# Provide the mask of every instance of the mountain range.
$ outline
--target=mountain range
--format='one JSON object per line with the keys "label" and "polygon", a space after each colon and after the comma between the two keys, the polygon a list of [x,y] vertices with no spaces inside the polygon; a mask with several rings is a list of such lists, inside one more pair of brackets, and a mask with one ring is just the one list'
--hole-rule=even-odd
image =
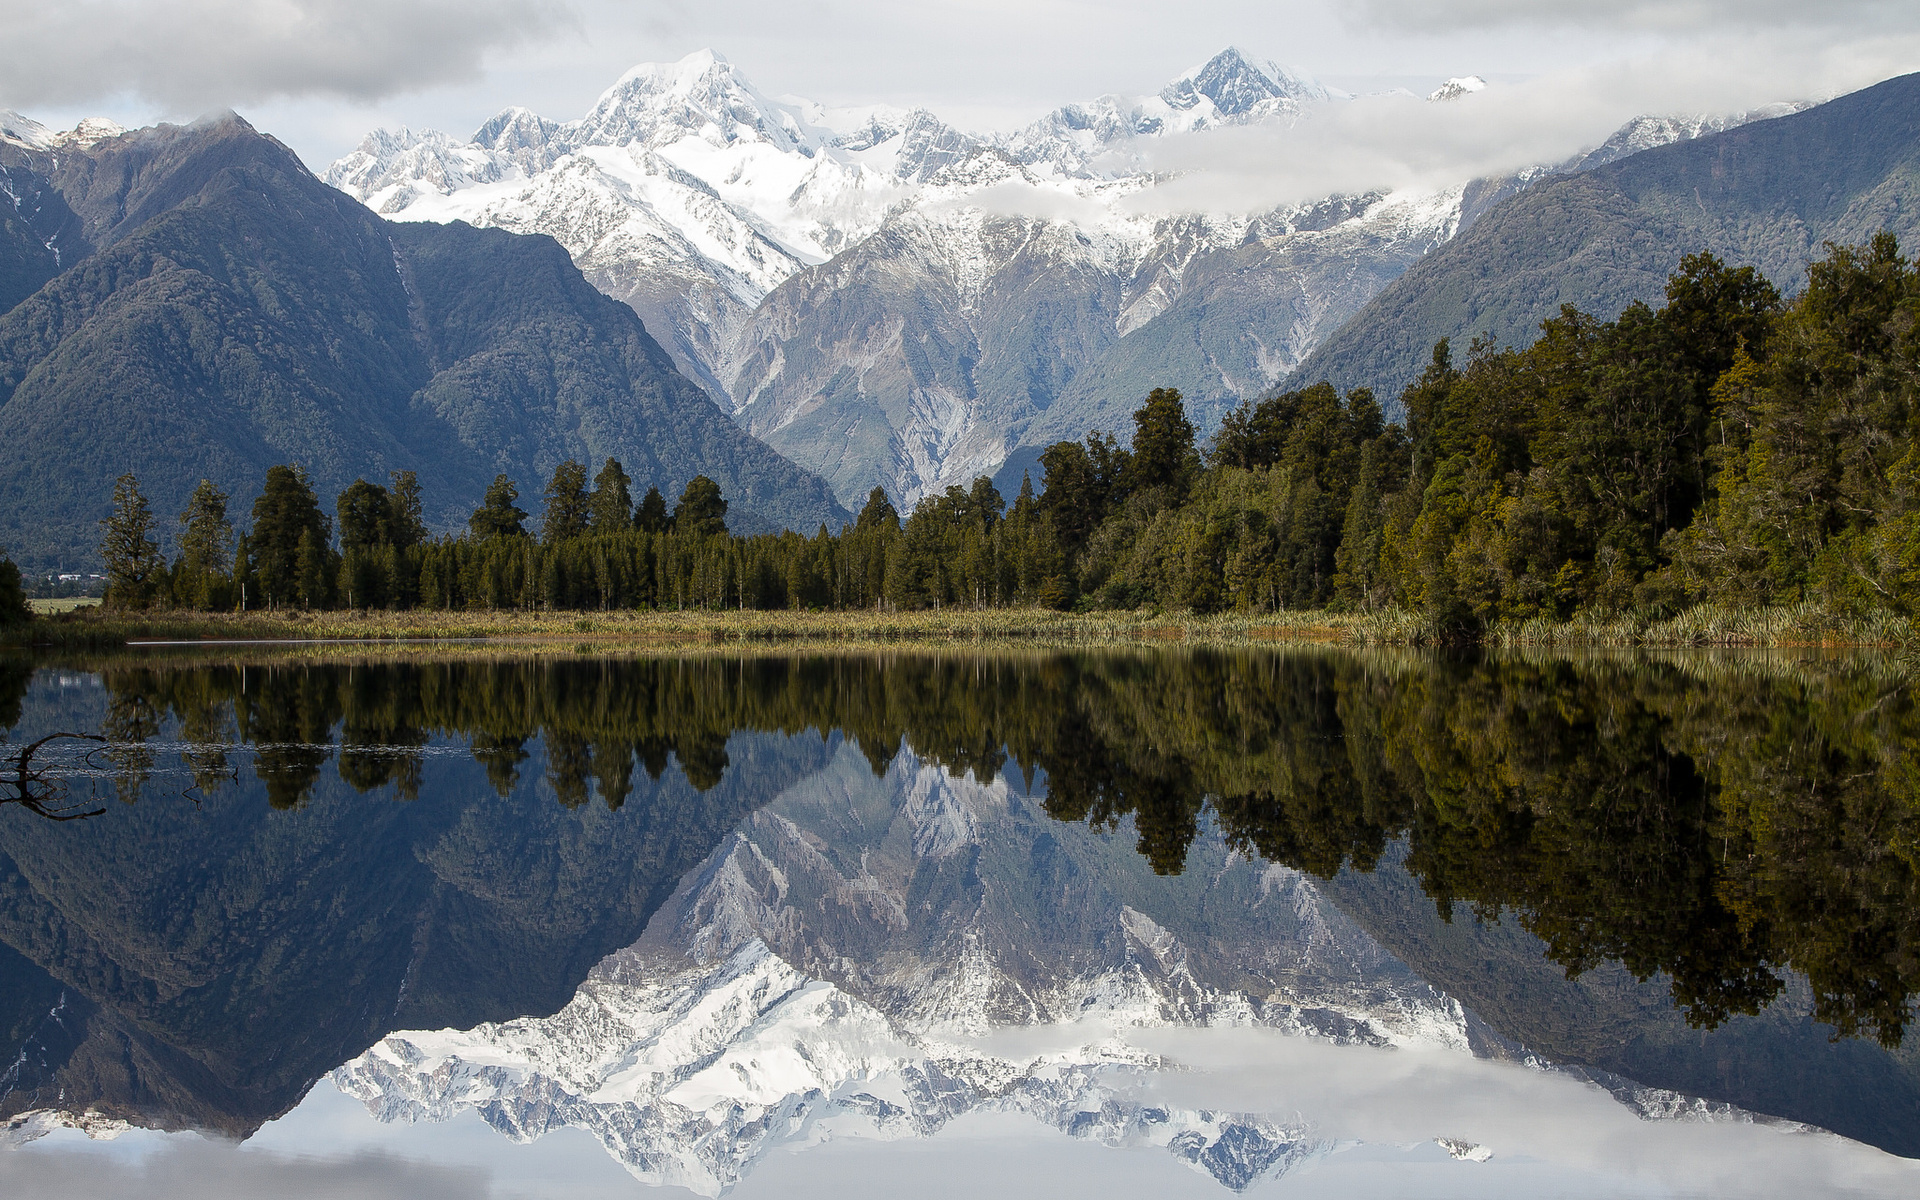
{"label": "mountain range", "polygon": [[[837,109],[764,94],[715,53],[630,70],[580,119],[563,123],[509,107],[463,141],[434,131],[377,131],[317,179],[287,149],[234,116],[131,132],[97,120],[60,133],[0,114],[0,436],[21,450],[0,464],[0,541],[31,569],[90,561],[114,476],[137,473],[165,521],[203,476],[235,495],[238,516],[271,462],[299,461],[325,500],[356,477],[417,470],[436,529],[458,529],[496,472],[516,478],[528,508],[559,461],[620,457],[636,482],[673,495],[695,473],[720,481],[738,530],[837,525],[879,485],[901,506],[986,473],[1010,496],[1048,443],[1099,429],[1127,435],[1131,411],[1151,386],[1180,386],[1203,436],[1240,400],[1303,379],[1373,387],[1389,408],[1439,337],[1521,342],[1564,302],[1607,316],[1632,300],[1658,301],[1666,273],[1696,247],[1760,266],[1789,291],[1822,239],[1915,232],[1916,83],[1901,78],[1811,109],[1787,104],[1723,117],[1641,117],[1573,159],[1446,187],[1332,196],[1264,212],[1186,211],[1158,202],[1154,150],[1172,136],[1312,122],[1351,98],[1231,47],[1152,94],[1067,105],[1010,134],[970,134],[921,109]],[[1471,105],[1487,85],[1467,77],[1405,104]]]}
{"label": "mountain range", "polygon": [[1545,179],[1492,209],[1457,238],[1413,266],[1307,357],[1298,375],[1397,394],[1425,364],[1431,346],[1444,336],[1461,352],[1481,334],[1501,345],[1525,345],[1565,303],[1607,319],[1635,301],[1659,305],[1666,280],[1686,254],[1707,249],[1733,265],[1753,265],[1791,295],[1826,242],[1858,245],[1884,229],[1895,233],[1909,253],[1920,248],[1920,74],[1899,77],[1796,113],[1675,144],[1651,145],[1563,177]]}
{"label": "mountain range", "polygon": [[[1791,110],[1787,106],[1719,119],[1641,119],[1573,162],[1427,192],[1368,192],[1253,213],[1156,211],[1150,148],[1173,134],[1304,121],[1349,97],[1231,47],[1144,98],[1114,96],[1063,107],[1011,134],[968,134],[924,110],[840,109],[768,97],[714,52],[629,71],[579,120],[558,124],[519,107],[503,111],[463,142],[436,131],[378,131],[327,170],[327,180],[396,221],[465,222],[555,236],[597,286],[634,307],[683,370],[744,427],[830,482],[843,505],[855,506],[878,484],[902,504],[997,470],[1009,495],[1042,446],[1099,428],[1128,435],[1130,413],[1152,386],[1180,386],[1203,432],[1241,398],[1266,392],[1393,280],[1499,200],[1553,170],[1581,170],[1642,149]],[[1467,104],[1482,81],[1453,79],[1428,100]]]}
{"label": "mountain range", "polygon": [[238,517],[270,464],[293,461],[305,468],[325,504],[357,476],[384,482],[390,470],[417,471],[434,527],[459,528],[497,472],[516,478],[529,510],[560,461],[620,458],[639,489],[655,485],[671,497],[696,473],[715,478],[733,503],[736,528],[814,527],[848,519],[826,486],[727,419],[678,371],[633,311],[596,291],[552,239],[457,224],[390,223],[313,176],[287,148],[231,115],[197,124],[128,132],[98,123],[60,136],[10,117],[0,138],[0,177],[10,204],[0,206],[0,435],[0,540],[31,567],[89,559],[118,474],[135,472],[165,527],[203,476],[235,496]]}

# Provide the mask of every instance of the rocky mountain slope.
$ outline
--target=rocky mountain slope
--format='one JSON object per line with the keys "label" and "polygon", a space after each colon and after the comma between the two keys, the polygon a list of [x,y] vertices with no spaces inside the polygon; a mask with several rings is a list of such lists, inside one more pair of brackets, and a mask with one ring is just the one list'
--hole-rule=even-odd
{"label": "rocky mountain slope", "polygon": [[[842,503],[855,506],[878,483],[901,503],[1032,457],[1032,448],[1097,427],[1127,433],[1129,413],[1151,386],[1181,386],[1204,430],[1241,397],[1270,389],[1378,291],[1469,222],[1483,204],[1532,178],[1419,193],[1350,195],[1264,213],[1162,211],[1147,151],[1161,138],[1229,127],[1301,121],[1343,97],[1301,76],[1230,48],[1146,98],[1108,97],[1062,108],[1010,135],[969,135],[924,111],[838,110],[768,97],[711,51],[629,72],[581,119],[563,124],[509,108],[462,143],[439,132],[378,131],[326,173],[329,181],[394,219],[467,222],[554,235],[599,288],[632,305],[681,367],[745,427],[831,482]],[[1595,153],[1603,156],[1701,132],[1707,121],[1638,122]],[[1471,104],[1466,80],[1432,99]]]}
{"label": "rocky mountain slope", "polygon": [[1411,269],[1316,350],[1300,368],[1305,377],[1396,392],[1423,369],[1435,340],[1449,337],[1459,352],[1482,333],[1502,344],[1527,344],[1540,323],[1566,303],[1608,319],[1636,300],[1659,305],[1666,279],[1687,253],[1709,249],[1731,263],[1756,265],[1786,292],[1796,291],[1824,242],[1857,243],[1884,229],[1896,233],[1910,252],[1920,245],[1920,75],[1909,74],[1784,117],[1659,146],[1669,131],[1647,122],[1596,152],[1594,169],[1543,182],[1491,209],[1465,233]]}
{"label": "rocky mountain slope", "polygon": [[552,240],[461,226],[387,222],[312,176],[286,148],[232,116],[196,126],[49,134],[10,120],[0,153],[10,223],[0,231],[0,283],[13,301],[0,316],[0,434],[11,451],[0,463],[0,540],[31,566],[90,559],[116,475],[138,474],[164,526],[202,476],[233,494],[239,516],[268,465],[300,462],[327,502],[358,475],[383,481],[394,468],[418,471],[434,526],[459,526],[497,471],[512,475],[532,500],[560,460],[620,457],[638,484],[673,493],[696,473],[717,478],[744,518],[810,528],[846,517],[824,485],[718,414],[625,308],[593,289]]}

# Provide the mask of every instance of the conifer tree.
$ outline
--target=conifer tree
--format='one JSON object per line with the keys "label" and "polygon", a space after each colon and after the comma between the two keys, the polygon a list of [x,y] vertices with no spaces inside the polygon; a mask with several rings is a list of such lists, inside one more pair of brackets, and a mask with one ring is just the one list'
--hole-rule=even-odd
{"label": "conifer tree", "polygon": [[32,612],[24,593],[19,569],[5,553],[0,551],[0,628],[23,624],[31,619]]}
{"label": "conifer tree", "polygon": [[498,474],[484,495],[482,506],[469,517],[469,526],[475,540],[482,542],[504,537],[520,537],[526,535],[523,523],[527,513],[515,505],[518,495],[517,488],[505,474]]}
{"label": "conifer tree", "polygon": [[393,499],[385,488],[362,479],[357,479],[336,499],[341,551],[348,555],[392,542]]}
{"label": "conifer tree", "polygon": [[885,529],[898,530],[900,523],[898,513],[883,487],[876,486],[872,490],[856,521],[856,529],[863,531]]}
{"label": "conifer tree", "polygon": [[591,512],[585,465],[569,459],[563,462],[556,468],[544,497],[546,501],[541,540],[550,544],[581,536],[587,531]]}
{"label": "conifer tree", "polygon": [[623,532],[632,527],[632,500],[630,492],[630,480],[618,460],[609,456],[594,481],[594,488],[589,499],[590,521],[591,529],[597,534],[611,534]]}
{"label": "conifer tree", "polygon": [[249,539],[251,575],[262,593],[258,601],[269,607],[302,602],[312,606],[325,605],[325,577],[330,577],[331,529],[304,471],[293,465],[279,465],[269,468],[261,496],[253,504],[253,527]]}
{"label": "conifer tree", "polygon": [[397,548],[404,549],[418,545],[426,540],[427,532],[422,517],[421,494],[415,471],[397,470],[390,473],[388,492],[391,508],[388,524],[389,543]]}
{"label": "conifer tree", "polygon": [[1154,388],[1145,403],[1134,415],[1136,429],[1131,454],[1131,479],[1127,481],[1131,490],[1161,487],[1170,489],[1174,503],[1184,498],[1186,488],[1198,464],[1195,448],[1195,430],[1185,414],[1183,399],[1178,389]]}
{"label": "conifer tree", "polygon": [[700,474],[688,482],[672,518],[674,531],[683,536],[721,536],[727,533],[725,518],[728,506],[717,483],[709,477]]}
{"label": "conifer tree", "polygon": [[152,537],[154,519],[148,502],[140,490],[136,477],[130,473],[118,477],[114,491],[112,516],[100,522],[105,533],[99,548],[106,567],[107,583],[104,603],[111,608],[139,609],[158,601],[165,564]]}
{"label": "conifer tree", "polygon": [[665,531],[670,520],[664,499],[657,487],[650,487],[634,515],[634,524],[637,529],[649,533],[659,533]]}
{"label": "conifer tree", "polygon": [[185,529],[181,541],[182,553],[174,571],[176,599],[179,603],[202,608],[225,608],[229,602],[226,596],[226,572],[231,561],[233,530],[227,514],[228,496],[204,478],[192,494],[186,507],[178,516]]}

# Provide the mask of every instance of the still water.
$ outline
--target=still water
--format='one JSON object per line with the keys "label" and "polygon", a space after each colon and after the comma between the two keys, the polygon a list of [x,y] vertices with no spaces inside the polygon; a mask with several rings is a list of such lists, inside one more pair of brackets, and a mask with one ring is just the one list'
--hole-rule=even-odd
{"label": "still water", "polygon": [[1299,651],[755,656],[346,656],[155,652],[0,663],[6,781],[0,818],[0,1189],[8,1195],[735,1196],[1920,1195],[1920,714],[1902,661],[1767,654],[1570,658]]}

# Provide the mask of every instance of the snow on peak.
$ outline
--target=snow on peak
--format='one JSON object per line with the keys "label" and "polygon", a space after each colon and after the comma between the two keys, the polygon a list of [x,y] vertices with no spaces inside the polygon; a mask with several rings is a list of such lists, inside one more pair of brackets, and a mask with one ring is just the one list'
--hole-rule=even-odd
{"label": "snow on peak", "polygon": [[1428,101],[1441,102],[1455,100],[1470,94],[1484,90],[1488,85],[1486,81],[1477,75],[1450,78],[1439,88],[1427,96]]}
{"label": "snow on peak", "polygon": [[811,154],[823,141],[822,133],[805,121],[798,107],[778,102],[758,91],[730,62],[711,50],[701,50],[669,64],[645,63],[631,69],[606,91],[586,116],[567,127],[568,140],[575,146],[650,143],[694,134],[725,144],[742,139],[768,141],[781,150]]}
{"label": "snow on peak", "polygon": [[1163,89],[1159,97],[1175,108],[1190,109],[1204,97],[1222,117],[1242,117],[1258,113],[1264,104],[1270,108],[1275,101],[1292,105],[1329,99],[1331,94],[1320,84],[1270,61],[1252,58],[1238,48],[1230,46],[1205,63],[1186,72]]}
{"label": "snow on peak", "polygon": [[45,125],[10,110],[0,109],[0,140],[31,149],[45,150],[71,146],[82,150],[89,149],[100,142],[120,136],[126,132],[124,127],[108,119],[95,117],[83,118],[73,129],[57,132],[49,130]]}
{"label": "snow on peak", "polygon": [[0,109],[0,140],[31,149],[46,149],[55,144],[56,135],[40,123],[8,109]]}

